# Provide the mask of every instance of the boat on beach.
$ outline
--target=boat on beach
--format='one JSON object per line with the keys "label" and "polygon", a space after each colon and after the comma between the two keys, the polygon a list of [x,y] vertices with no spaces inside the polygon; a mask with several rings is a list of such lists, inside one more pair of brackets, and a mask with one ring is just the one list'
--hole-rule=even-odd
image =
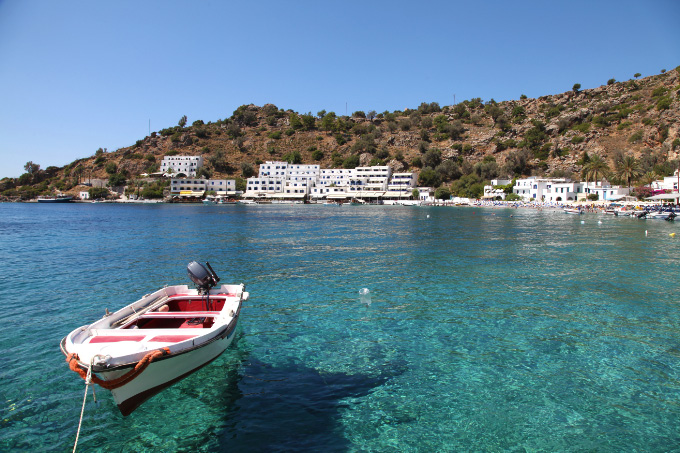
{"label": "boat on beach", "polygon": [[207,262],[206,267],[194,261],[187,266],[188,275],[198,289],[191,289],[186,285],[169,286],[151,293],[113,313],[107,312],[102,319],[76,329],[61,340],[60,346],[70,368],[87,381],[89,376],[93,382],[110,391],[122,415],[127,416],[144,402],[164,389],[188,376],[215,359],[226,350],[233,340],[242,304],[249,296],[243,284],[217,286],[219,278]]}

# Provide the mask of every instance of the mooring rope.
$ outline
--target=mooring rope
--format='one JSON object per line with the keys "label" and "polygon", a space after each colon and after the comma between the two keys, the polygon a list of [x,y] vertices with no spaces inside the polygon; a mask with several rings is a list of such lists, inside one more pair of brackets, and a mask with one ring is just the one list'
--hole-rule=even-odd
{"label": "mooring rope", "polygon": [[[75,453],[77,446],[81,429],[84,412],[88,391],[91,384],[92,366],[92,362],[91,362],[87,372],[87,376],[85,380],[85,389],[78,427],[75,441],[73,451]],[[94,387],[93,389],[93,396],[94,394]],[[94,360],[94,357],[91,359]]]}

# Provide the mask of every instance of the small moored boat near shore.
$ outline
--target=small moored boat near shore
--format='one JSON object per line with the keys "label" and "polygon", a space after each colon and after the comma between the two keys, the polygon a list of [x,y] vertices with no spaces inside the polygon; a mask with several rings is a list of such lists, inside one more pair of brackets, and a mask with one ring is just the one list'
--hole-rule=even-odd
{"label": "small moored boat near shore", "polygon": [[40,203],[62,203],[71,202],[73,199],[73,197],[68,195],[60,195],[56,196],[40,196],[37,198],[37,202]]}
{"label": "small moored boat near shore", "polygon": [[216,359],[232,343],[242,304],[250,296],[243,285],[223,285],[215,288],[220,279],[206,262],[207,268],[195,261],[188,264],[187,272],[198,289],[189,289],[187,285],[169,286],[149,294],[113,313],[108,313],[99,321],[77,328],[62,340],[60,345],[71,370],[109,390],[123,415],[128,415],[146,400]]}

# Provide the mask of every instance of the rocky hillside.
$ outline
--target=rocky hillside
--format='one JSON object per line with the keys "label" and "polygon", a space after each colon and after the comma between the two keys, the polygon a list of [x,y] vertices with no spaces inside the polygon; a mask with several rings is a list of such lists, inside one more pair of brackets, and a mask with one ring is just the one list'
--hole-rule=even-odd
{"label": "rocky hillside", "polygon": [[74,193],[85,188],[78,183],[90,178],[110,179],[116,186],[157,170],[164,155],[202,155],[207,163],[203,175],[215,178],[244,178],[256,173],[258,164],[267,160],[285,160],[304,163],[318,163],[324,168],[388,164],[396,171],[420,171],[424,183],[451,186],[455,192],[492,178],[534,175],[563,176],[579,179],[583,165],[591,156],[600,155],[612,171],[611,179],[616,180],[615,169],[624,156],[632,155],[640,165],[640,175],[653,173],[662,176],[677,167],[680,150],[680,71],[679,67],[663,74],[620,82],[612,80],[598,88],[581,90],[577,83],[571,91],[559,94],[501,102],[471,99],[450,107],[424,103],[413,109],[391,112],[355,112],[349,117],[327,112],[301,114],[272,105],[239,107],[230,118],[209,122],[180,120],[179,125],[155,132],[129,147],[110,152],[100,150],[91,157],[76,161],[62,168],[50,167],[43,170],[35,165],[18,179],[5,178],[0,183],[0,192],[6,197],[28,198],[57,190]]}

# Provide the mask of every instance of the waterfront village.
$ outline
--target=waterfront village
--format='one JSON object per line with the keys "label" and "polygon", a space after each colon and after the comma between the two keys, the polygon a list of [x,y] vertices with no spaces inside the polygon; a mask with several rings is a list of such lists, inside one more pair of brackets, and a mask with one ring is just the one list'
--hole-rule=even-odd
{"label": "waterfront village", "polygon": [[[170,189],[165,201],[174,202],[196,202],[207,201],[217,203],[239,200],[250,203],[336,203],[424,205],[433,204],[466,204],[503,201],[507,198],[527,203],[560,206],[589,201],[598,201],[602,203],[633,202],[638,199],[630,195],[630,188],[610,185],[606,180],[579,182],[561,178],[531,177],[519,179],[509,180],[496,179],[484,187],[484,194],[481,200],[471,200],[452,197],[448,200],[436,199],[433,187],[417,187],[417,172],[393,173],[389,166],[370,166],[351,169],[323,169],[318,165],[293,164],[281,161],[270,161],[260,164],[258,175],[248,178],[245,191],[237,190],[235,180],[197,178],[196,173],[203,164],[202,156],[166,156],[162,161],[159,172],[146,177],[170,178]],[[680,177],[677,170],[675,174],[653,182],[650,187],[658,195],[652,199],[678,203],[678,184]],[[89,192],[83,191],[80,195],[81,200],[89,200]],[[136,197],[131,195],[122,201],[136,201]],[[104,181],[99,181],[98,185],[103,187]]]}

